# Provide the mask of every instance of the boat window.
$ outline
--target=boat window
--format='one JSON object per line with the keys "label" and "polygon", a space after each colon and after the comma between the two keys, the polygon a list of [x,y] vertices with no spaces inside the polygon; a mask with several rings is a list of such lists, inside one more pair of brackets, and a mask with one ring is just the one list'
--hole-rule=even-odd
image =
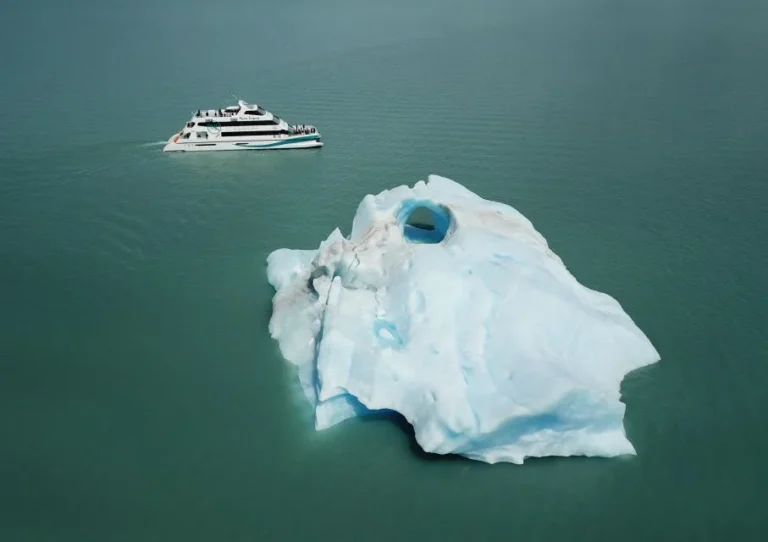
{"label": "boat window", "polygon": [[263,131],[245,131],[223,132],[221,134],[222,137],[229,137],[252,136],[271,136],[284,134],[288,134],[288,130],[265,130]]}
{"label": "boat window", "polygon": [[183,139],[189,139],[189,138],[191,134],[189,133],[185,133],[182,138]]}
{"label": "boat window", "polygon": [[234,120],[232,121],[226,121],[222,122],[222,126],[226,128],[230,127],[249,126],[274,126],[279,124],[273,120],[252,120],[244,121]]}
{"label": "boat window", "polygon": [[264,114],[264,113],[258,110],[248,110],[250,111],[246,111],[243,113],[247,115],[251,115],[260,116]]}
{"label": "boat window", "polygon": [[198,131],[196,134],[198,139],[208,139],[208,135],[207,132],[202,131]]}
{"label": "boat window", "polygon": [[190,128],[194,126],[194,122],[187,122],[186,125],[186,127]]}

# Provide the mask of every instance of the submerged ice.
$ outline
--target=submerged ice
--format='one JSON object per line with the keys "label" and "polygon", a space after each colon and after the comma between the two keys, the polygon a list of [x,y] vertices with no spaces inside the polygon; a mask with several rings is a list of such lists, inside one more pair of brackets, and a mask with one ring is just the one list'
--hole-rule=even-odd
{"label": "submerged ice", "polygon": [[268,256],[268,280],[276,290],[269,332],[279,343],[284,358],[296,365],[304,394],[314,407],[316,430],[327,428],[348,418],[386,409],[399,412],[413,425],[418,443],[427,452],[462,455],[479,461],[522,463],[526,457],[583,455],[608,457],[636,453],[623,428],[625,406],[620,400],[620,383],[627,372],[659,360],[656,350],[615,299],[580,285],[526,218],[512,207],[483,199],[449,179],[432,175],[412,188],[401,186],[363,199],[354,218],[351,234],[344,238],[337,228],[316,250],[277,250]]}

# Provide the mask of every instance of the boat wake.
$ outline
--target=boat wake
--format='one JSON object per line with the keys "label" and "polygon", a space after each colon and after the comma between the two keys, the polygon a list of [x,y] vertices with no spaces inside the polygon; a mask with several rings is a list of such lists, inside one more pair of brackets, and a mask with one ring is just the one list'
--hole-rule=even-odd
{"label": "boat wake", "polygon": [[161,146],[165,145],[166,141],[157,141],[155,142],[151,142],[145,143],[140,146],[144,147],[154,147]]}

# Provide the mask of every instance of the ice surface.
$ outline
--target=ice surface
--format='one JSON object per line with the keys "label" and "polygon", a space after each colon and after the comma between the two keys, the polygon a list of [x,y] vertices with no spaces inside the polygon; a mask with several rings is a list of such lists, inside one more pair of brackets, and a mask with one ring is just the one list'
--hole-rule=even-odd
{"label": "ice surface", "polygon": [[[413,425],[418,443],[426,451],[441,454],[460,454],[480,461],[522,463],[526,457],[583,455],[608,457],[636,453],[625,434],[619,388],[625,373],[659,360],[659,354],[614,298],[581,286],[524,216],[509,206],[485,200],[449,179],[433,175],[411,188],[404,186],[365,197],[357,209],[350,236],[346,238],[336,228],[317,250],[277,250],[268,256],[268,281],[276,288],[270,330],[285,358],[297,366],[302,389],[314,408],[316,430],[327,428],[346,419],[383,409],[398,411]],[[407,224],[417,211],[432,216],[431,229]]]}

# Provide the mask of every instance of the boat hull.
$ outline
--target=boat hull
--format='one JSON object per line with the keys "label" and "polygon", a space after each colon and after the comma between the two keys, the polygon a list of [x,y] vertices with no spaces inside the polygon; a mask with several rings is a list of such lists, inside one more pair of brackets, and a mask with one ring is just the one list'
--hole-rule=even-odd
{"label": "boat hull", "polygon": [[177,134],[170,138],[162,150],[166,152],[190,152],[223,151],[262,150],[281,150],[314,148],[323,147],[319,134],[299,135],[282,139],[270,140],[255,140],[223,141],[219,139],[205,141],[181,141]]}

